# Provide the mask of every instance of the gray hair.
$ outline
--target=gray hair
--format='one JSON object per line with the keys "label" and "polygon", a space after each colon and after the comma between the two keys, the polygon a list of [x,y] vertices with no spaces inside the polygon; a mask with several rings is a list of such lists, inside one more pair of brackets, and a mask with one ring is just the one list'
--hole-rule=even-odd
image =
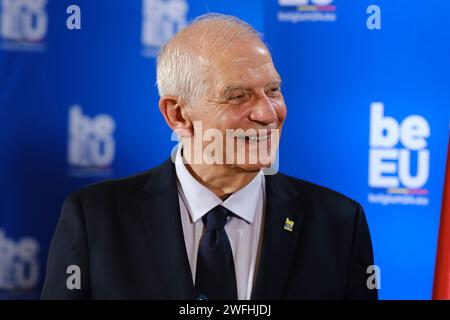
{"label": "gray hair", "polygon": [[223,52],[238,38],[246,37],[249,38],[257,38],[262,42],[261,35],[249,24],[233,16],[214,13],[209,13],[198,17],[190,24],[172,37],[161,49],[156,61],[157,79],[157,87],[160,96],[169,95],[173,95],[190,105],[194,103],[196,99],[204,95],[209,90],[208,81],[207,59],[206,55],[213,50],[216,52]]}

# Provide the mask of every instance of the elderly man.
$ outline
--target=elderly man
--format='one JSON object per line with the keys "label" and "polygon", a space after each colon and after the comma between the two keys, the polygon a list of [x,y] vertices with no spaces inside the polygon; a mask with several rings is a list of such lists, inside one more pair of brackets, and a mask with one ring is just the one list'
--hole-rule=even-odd
{"label": "elderly man", "polygon": [[358,203],[331,190],[276,172],[274,168],[279,137],[286,115],[286,108],[281,90],[281,79],[274,66],[269,51],[253,28],[235,17],[210,14],[199,18],[175,35],[161,50],[157,63],[157,84],[160,95],[159,108],[170,128],[179,136],[180,144],[173,156],[158,167],[136,176],[94,184],[71,194],[63,206],[62,215],[53,239],[48,260],[47,274],[42,297],[61,299],[347,299],[377,299],[377,291],[370,284],[368,271],[373,263],[371,240],[363,211]]}

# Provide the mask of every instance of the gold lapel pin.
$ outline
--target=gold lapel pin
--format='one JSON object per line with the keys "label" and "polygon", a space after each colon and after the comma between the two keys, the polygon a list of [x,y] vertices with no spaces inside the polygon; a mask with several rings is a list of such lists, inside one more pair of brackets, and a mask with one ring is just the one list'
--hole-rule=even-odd
{"label": "gold lapel pin", "polygon": [[288,218],[287,217],[284,225],[284,229],[290,232],[292,232],[293,231],[294,221],[293,221]]}

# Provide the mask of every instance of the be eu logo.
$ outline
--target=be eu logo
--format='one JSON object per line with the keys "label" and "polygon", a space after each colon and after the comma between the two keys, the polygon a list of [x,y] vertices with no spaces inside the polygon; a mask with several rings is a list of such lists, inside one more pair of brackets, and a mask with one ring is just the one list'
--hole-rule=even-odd
{"label": "be eu logo", "polygon": [[337,20],[336,11],[336,6],[333,4],[333,0],[278,0],[278,4],[281,10],[278,13],[277,17],[279,22],[288,22],[292,23],[307,22],[333,22]]}
{"label": "be eu logo", "polygon": [[70,166],[69,175],[75,177],[108,177],[112,175],[112,170],[111,166],[114,160],[115,155],[116,143],[114,136],[114,132],[116,128],[115,120],[109,114],[100,114],[93,117],[84,114],[79,105],[74,105],[70,107],[69,112],[67,159]]}
{"label": "be eu logo", "polygon": [[419,115],[411,115],[401,120],[386,116],[383,103],[376,102],[371,104],[370,117],[370,139],[369,162],[369,186],[371,190],[367,198],[370,203],[414,205],[429,205],[428,191],[425,187],[429,177],[430,152],[427,147],[427,140],[430,135],[430,126],[426,119]]}
{"label": "be eu logo", "polygon": [[46,10],[47,0],[0,0],[0,46],[3,50],[20,51],[35,51],[42,52],[45,48],[45,42],[48,26],[48,15]]}

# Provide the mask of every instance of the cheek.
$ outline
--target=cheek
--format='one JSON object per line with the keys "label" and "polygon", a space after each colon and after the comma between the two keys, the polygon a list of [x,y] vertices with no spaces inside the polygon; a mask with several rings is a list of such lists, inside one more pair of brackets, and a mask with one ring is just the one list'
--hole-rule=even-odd
{"label": "cheek", "polygon": [[287,109],[283,98],[273,103],[274,109],[275,111],[281,124],[283,123],[286,117],[287,113]]}
{"label": "cheek", "polygon": [[200,111],[195,114],[195,118],[197,121],[201,121],[202,125],[203,131],[209,129],[218,129],[224,132],[226,129],[239,127],[242,122],[242,114],[234,110],[226,109],[217,109],[213,110],[212,108],[208,110],[204,110]]}
{"label": "cheek", "polygon": [[212,108],[201,108],[199,107],[197,108],[191,112],[190,117],[191,121],[195,121],[203,123],[202,124],[203,128],[214,127],[215,127],[215,125],[219,120],[219,116],[217,113],[213,112]]}
{"label": "cheek", "polygon": [[244,123],[246,118],[246,114],[245,109],[241,109],[237,107],[233,108],[225,108],[221,110],[221,111],[214,115],[214,120],[219,128],[237,128],[241,127],[243,123]]}

